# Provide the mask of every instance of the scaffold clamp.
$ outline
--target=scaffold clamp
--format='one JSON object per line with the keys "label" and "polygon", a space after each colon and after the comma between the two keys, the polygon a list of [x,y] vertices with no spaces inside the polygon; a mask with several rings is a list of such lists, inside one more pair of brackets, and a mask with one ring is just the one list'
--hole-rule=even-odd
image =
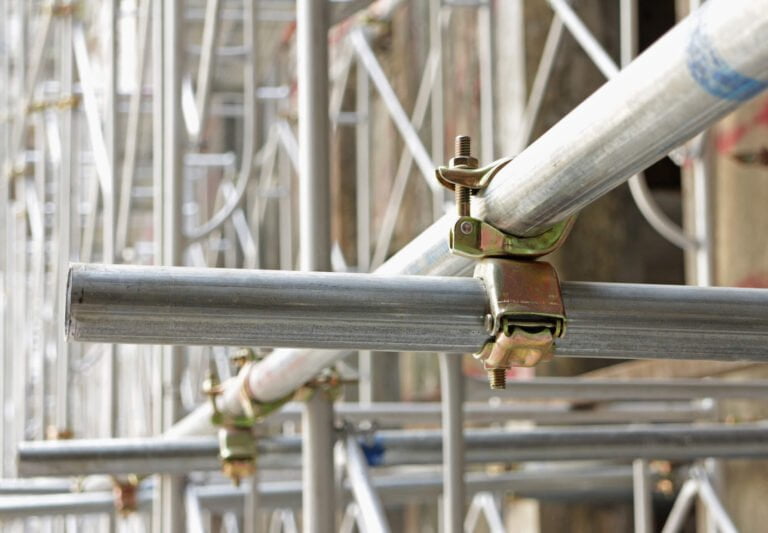
{"label": "scaffold clamp", "polygon": [[557,273],[549,263],[538,261],[521,261],[498,258],[487,258],[480,261],[475,268],[474,276],[483,281],[489,298],[490,310],[486,325],[492,337],[474,357],[482,361],[488,373],[492,389],[505,389],[506,371],[513,366],[531,367],[552,358],[555,348],[555,339],[564,336],[566,325],[566,316]]}
{"label": "scaffold clamp", "polygon": [[491,337],[475,356],[482,361],[487,372],[492,389],[504,389],[506,382],[506,371],[513,366],[531,367],[551,358],[554,353],[555,339],[564,335],[566,319],[557,273],[550,264],[534,260],[556,250],[568,235],[575,219],[569,218],[534,236],[518,236],[507,233],[485,221],[471,216],[471,198],[479,191],[488,187],[495,176],[511,159],[499,160],[486,167],[478,168],[477,160],[471,156],[469,136],[458,136],[456,140],[456,152],[448,167],[439,167],[436,172],[438,182],[455,192],[458,218],[450,229],[449,246],[454,254],[478,260],[474,275],[484,283],[489,299],[491,312],[486,316],[486,327]]}
{"label": "scaffold clamp", "polygon": [[[212,411],[211,420],[212,424],[219,427],[219,457],[221,461],[222,471],[237,486],[243,478],[252,476],[256,471],[257,449],[257,441],[254,431],[254,426],[268,415],[281,407],[293,397],[293,393],[273,402],[258,402],[252,399],[246,389],[246,380],[240,388],[240,403],[243,414],[235,415],[224,413],[218,406],[217,399],[224,391],[216,375],[212,372],[203,384],[203,391],[210,399]],[[256,356],[250,348],[241,348],[235,352],[233,359],[238,370],[247,375],[250,366],[257,362]]]}

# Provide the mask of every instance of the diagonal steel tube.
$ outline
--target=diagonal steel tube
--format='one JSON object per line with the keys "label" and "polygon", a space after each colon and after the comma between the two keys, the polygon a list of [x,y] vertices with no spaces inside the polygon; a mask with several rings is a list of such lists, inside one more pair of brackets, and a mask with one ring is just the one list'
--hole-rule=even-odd
{"label": "diagonal steel tube", "polygon": [[[667,216],[655,201],[649,189],[644,175],[639,173],[628,180],[630,192],[637,207],[651,226],[662,236],[677,246],[684,249],[695,249],[702,244],[686,234],[680,227]],[[611,79],[619,73],[619,67],[602,47],[567,2],[560,0],[549,0],[556,17],[560,16],[576,40],[606,78]],[[636,54],[636,25],[633,21],[635,16],[633,7],[622,4],[620,9],[621,21],[621,66],[630,63]]]}
{"label": "diagonal steel tube", "polygon": [[482,211],[490,222],[517,234],[532,235],[573,214],[638,171],[648,166],[747,99],[766,88],[768,76],[768,45],[762,37],[768,27],[767,3],[762,0],[753,2],[742,0],[734,2],[715,0],[685,19],[551,129],[502,170],[481,199]]}
{"label": "diagonal steel tube", "polygon": [[521,120],[519,131],[514,140],[515,152],[523,149],[529,144],[538,115],[547,89],[548,83],[552,73],[555,60],[560,44],[563,32],[563,22],[555,13],[548,31],[534,78],[531,86],[530,93]]}
{"label": "diagonal steel tube", "polygon": [[197,76],[195,101],[197,112],[199,118],[198,129],[195,133],[196,141],[199,142],[204,134],[205,125],[210,101],[211,83],[213,67],[216,62],[214,58],[216,52],[215,48],[219,30],[220,22],[221,0],[207,0],[202,40],[202,49]]}
{"label": "diagonal steel tube", "polygon": [[[383,263],[388,252],[402,202],[411,173],[411,169],[413,162],[413,154],[405,147],[401,154],[392,188],[376,240],[376,244],[371,264],[376,268]],[[417,131],[422,127],[430,101],[430,97],[434,87],[439,66],[439,57],[435,54],[431,54],[426,61],[425,71],[417,93],[412,116],[412,124]]]}
{"label": "diagonal steel tube", "polygon": [[662,533],[677,533],[683,526],[689,510],[697,495],[698,489],[698,485],[697,481],[693,479],[689,479],[682,486],[662,530]]}
{"label": "diagonal steel tube", "polygon": [[708,512],[712,514],[715,523],[718,530],[723,533],[737,533],[738,531],[724,507],[710,481],[706,473],[694,471],[694,478],[697,481],[699,497],[706,507]]}
{"label": "diagonal steel tube", "polygon": [[380,498],[374,487],[365,455],[355,435],[349,434],[345,437],[346,467],[347,477],[355,500],[361,511],[361,518],[364,524],[364,529],[372,533],[389,533],[390,529],[384,509]]}
{"label": "diagonal steel tube", "polygon": [[416,163],[431,189],[440,191],[440,185],[432,179],[434,165],[416,130],[409,119],[387,79],[367,41],[363,30],[355,29],[349,36],[350,43],[377,89],[395,125],[402,136],[407,147],[412,153]]}

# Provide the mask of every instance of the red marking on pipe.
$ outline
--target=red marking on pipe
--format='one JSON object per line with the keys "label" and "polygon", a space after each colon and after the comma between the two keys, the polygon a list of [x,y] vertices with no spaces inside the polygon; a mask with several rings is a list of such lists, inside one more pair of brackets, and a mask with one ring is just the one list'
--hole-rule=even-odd
{"label": "red marking on pipe", "polygon": [[745,288],[768,288],[768,272],[754,272],[749,274],[737,282],[735,286]]}
{"label": "red marking on pipe", "polygon": [[717,135],[715,143],[717,152],[723,154],[729,154],[738,143],[746,134],[751,129],[744,125],[738,125],[731,130],[719,132]]}
{"label": "red marking on pipe", "polygon": [[755,124],[762,125],[768,125],[768,99],[767,97],[765,104],[758,112],[755,117]]}
{"label": "red marking on pipe", "polygon": [[737,125],[729,130],[723,130],[717,133],[715,144],[718,153],[729,154],[733,149],[744,137],[749,132],[753,129],[760,126],[768,126],[768,98],[765,98],[762,106],[749,120]]}
{"label": "red marking on pipe", "polygon": [[293,39],[295,35],[296,31],[296,22],[294,21],[288,24],[287,24],[280,39],[280,45],[284,46],[290,43]]}

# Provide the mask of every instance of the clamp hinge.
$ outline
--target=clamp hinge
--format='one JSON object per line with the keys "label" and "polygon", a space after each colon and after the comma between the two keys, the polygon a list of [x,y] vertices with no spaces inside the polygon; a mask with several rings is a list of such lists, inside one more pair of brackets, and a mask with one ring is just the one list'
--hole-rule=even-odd
{"label": "clamp hinge", "polygon": [[555,225],[546,231],[538,235],[527,237],[521,237],[508,234],[481,220],[470,216],[458,218],[451,230],[449,238],[449,245],[452,253],[475,259],[487,257],[512,257],[520,259],[534,259],[548,254],[554,251],[559,247],[570,232],[574,219],[570,218]]}

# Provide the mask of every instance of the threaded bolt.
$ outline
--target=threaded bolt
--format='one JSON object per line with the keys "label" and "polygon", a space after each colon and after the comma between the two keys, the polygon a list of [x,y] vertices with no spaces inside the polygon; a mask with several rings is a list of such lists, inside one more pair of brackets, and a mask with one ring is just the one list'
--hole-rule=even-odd
{"label": "threaded bolt", "polygon": [[464,135],[460,135],[455,138],[455,156],[463,156],[467,157],[471,156],[471,137]]}
{"label": "threaded bolt", "polygon": [[457,208],[457,212],[458,216],[463,217],[470,215],[470,189],[463,186],[455,185],[455,200]]}
{"label": "threaded bolt", "polygon": [[487,370],[490,387],[493,390],[502,390],[506,388],[506,368],[495,368]]}
{"label": "threaded bolt", "polygon": [[[459,217],[470,216],[470,201],[471,193],[470,189],[459,185],[455,185],[455,200],[457,208],[457,213]],[[455,157],[471,157],[471,137],[464,135],[460,135],[455,138]]]}

